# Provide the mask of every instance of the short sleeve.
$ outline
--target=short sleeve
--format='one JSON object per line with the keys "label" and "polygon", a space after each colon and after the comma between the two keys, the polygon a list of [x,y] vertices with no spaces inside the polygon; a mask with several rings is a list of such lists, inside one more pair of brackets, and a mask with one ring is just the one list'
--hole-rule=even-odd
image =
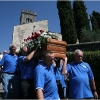
{"label": "short sleeve", "polygon": [[37,66],[36,70],[35,68],[34,77],[34,81],[35,89],[41,88],[43,91],[44,87],[44,73],[43,73],[41,69],[40,71],[41,68]]}
{"label": "short sleeve", "polygon": [[88,74],[89,80],[93,79],[94,77],[92,70],[89,64],[87,63],[84,64],[88,67]]}
{"label": "short sleeve", "polygon": [[89,70],[88,71],[89,80],[93,79],[94,77],[91,67],[88,65]]}
{"label": "short sleeve", "polygon": [[22,63],[24,60],[25,56],[20,56],[18,59],[18,63]]}

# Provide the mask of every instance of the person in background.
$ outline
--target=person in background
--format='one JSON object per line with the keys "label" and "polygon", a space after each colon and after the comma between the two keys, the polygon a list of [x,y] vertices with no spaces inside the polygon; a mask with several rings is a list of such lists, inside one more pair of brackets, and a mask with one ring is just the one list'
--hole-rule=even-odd
{"label": "person in background", "polygon": [[0,51],[0,62],[1,60],[3,56],[3,55]]}
{"label": "person in background", "polygon": [[[76,60],[71,63],[67,64],[67,67],[65,68],[64,66],[63,73],[67,74],[65,73],[67,72],[68,74],[69,72],[69,99],[91,99],[93,98],[98,99],[98,94],[96,90],[96,86],[95,84],[94,77],[93,73],[89,64],[83,61],[83,52],[81,50],[77,49],[76,51],[75,49],[74,55],[74,59]],[[64,70],[66,69],[66,71]]]}
{"label": "person in background", "polygon": [[4,50],[3,53],[3,55],[8,53],[7,50]]}
{"label": "person in background", "polygon": [[58,89],[57,86],[54,72],[53,67],[54,69],[54,63],[53,65],[54,59],[54,54],[49,50],[47,50],[43,52],[42,56],[42,60],[39,61],[38,64],[35,69],[34,74],[34,82],[36,93],[37,99],[42,99],[40,100],[45,99],[49,99],[47,100],[52,99],[59,99]]}
{"label": "person in background", "polygon": [[[11,99],[9,98],[18,99],[19,97],[19,79],[17,73],[17,60],[18,58],[16,54],[15,55],[16,50],[16,46],[13,44],[12,43],[9,47],[10,52],[6,54],[4,54],[2,60],[1,59],[0,64],[1,68],[3,65],[2,74],[2,84],[4,91],[4,99]],[[12,89],[13,93],[11,98],[10,96],[11,90],[11,85],[12,87]]]}
{"label": "person in background", "polygon": [[55,58],[55,64],[54,71],[56,79],[57,86],[58,88],[58,92],[61,100],[62,99],[66,99],[67,97],[67,85],[65,81],[67,81],[65,79],[65,75],[62,74],[62,67],[66,66],[67,62],[67,57],[63,59],[59,58]]}
{"label": "person in background", "polygon": [[29,53],[29,51],[27,47],[28,46],[24,46],[23,48],[22,46],[21,53],[21,54],[18,59],[19,68],[20,74],[21,84],[22,98],[23,99],[36,99],[35,91],[34,86],[34,78],[33,80],[34,75],[33,77],[34,70],[38,62],[36,58],[34,58],[34,55],[37,49],[37,48]]}
{"label": "person in background", "polygon": [[[2,56],[3,59],[3,55],[9,53],[5,50],[4,49]],[[2,65],[1,69],[1,71],[3,67]]]}

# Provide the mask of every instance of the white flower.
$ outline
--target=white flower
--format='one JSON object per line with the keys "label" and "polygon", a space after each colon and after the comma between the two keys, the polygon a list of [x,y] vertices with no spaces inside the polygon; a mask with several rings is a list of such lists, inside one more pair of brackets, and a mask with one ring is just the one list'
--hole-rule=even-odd
{"label": "white flower", "polygon": [[53,34],[49,32],[50,36],[51,35]]}
{"label": "white flower", "polygon": [[50,38],[52,37],[48,35],[44,35],[45,38]]}
{"label": "white flower", "polygon": [[41,36],[43,36],[48,33],[44,32],[41,34],[39,35]]}
{"label": "white flower", "polygon": [[[49,32],[41,30],[33,33],[32,31],[32,36],[30,36],[26,39],[24,39],[24,45],[27,45],[28,46],[30,50],[36,46],[39,46],[41,49],[41,43],[46,43],[46,40],[49,38],[53,38],[53,34]],[[56,37],[55,34],[54,37]],[[22,44],[21,47],[23,46]]]}

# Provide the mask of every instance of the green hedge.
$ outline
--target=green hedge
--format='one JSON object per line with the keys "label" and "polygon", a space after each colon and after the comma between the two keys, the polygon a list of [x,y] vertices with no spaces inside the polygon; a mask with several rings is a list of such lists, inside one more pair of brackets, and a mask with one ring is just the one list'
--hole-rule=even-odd
{"label": "green hedge", "polygon": [[[84,54],[83,61],[87,62],[87,64],[88,62],[94,74],[94,76],[96,84],[98,94],[100,97],[100,51],[94,51],[96,52],[92,51],[87,51],[89,52],[84,52]],[[67,52],[68,62],[68,63],[73,61],[74,59],[73,52]]]}

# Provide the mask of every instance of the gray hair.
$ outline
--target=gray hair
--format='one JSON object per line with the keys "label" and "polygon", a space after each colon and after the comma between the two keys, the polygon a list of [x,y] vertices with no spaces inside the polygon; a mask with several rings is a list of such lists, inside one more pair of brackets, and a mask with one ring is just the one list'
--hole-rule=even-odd
{"label": "gray hair", "polygon": [[12,44],[10,44],[9,49],[11,49],[13,47],[17,48],[16,45]]}
{"label": "gray hair", "polygon": [[83,51],[79,49],[76,49],[74,53],[74,55],[80,52],[84,53],[83,52]]}

